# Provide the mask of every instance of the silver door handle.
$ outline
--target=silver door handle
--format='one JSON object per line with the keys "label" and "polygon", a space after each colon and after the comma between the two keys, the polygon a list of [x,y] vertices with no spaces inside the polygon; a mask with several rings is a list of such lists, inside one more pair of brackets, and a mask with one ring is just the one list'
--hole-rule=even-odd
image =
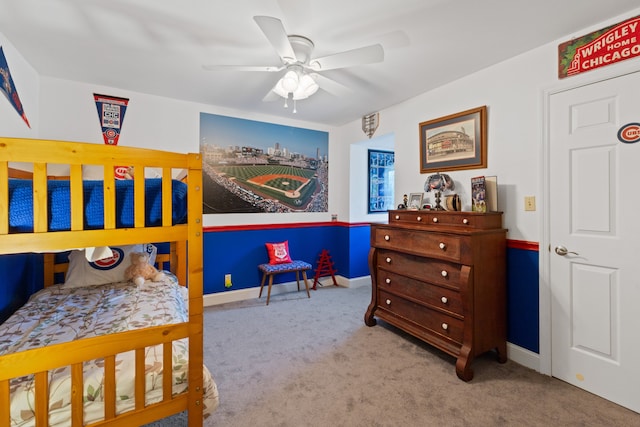
{"label": "silver door handle", "polygon": [[561,255],[559,256],[564,256],[568,254],[579,255],[578,253],[572,251],[568,251],[567,248],[561,245],[559,247],[558,245],[555,249],[556,254]]}

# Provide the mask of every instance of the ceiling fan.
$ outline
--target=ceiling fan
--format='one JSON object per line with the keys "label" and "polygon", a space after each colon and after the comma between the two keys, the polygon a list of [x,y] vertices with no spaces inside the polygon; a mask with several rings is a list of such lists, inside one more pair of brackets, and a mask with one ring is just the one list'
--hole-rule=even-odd
{"label": "ceiling fan", "polygon": [[380,44],[376,44],[346,51],[318,58],[312,58],[314,44],[309,38],[299,35],[288,35],[280,19],[267,16],[254,16],[255,21],[279,56],[282,64],[278,66],[240,66],[236,65],[220,66],[204,66],[206,70],[229,69],[243,71],[284,72],[269,93],[264,97],[264,101],[275,100],[278,96],[285,99],[285,108],[288,100],[293,99],[295,112],[295,101],[305,99],[314,94],[321,86],[324,90],[335,95],[339,95],[349,90],[345,86],[321,74],[324,71],[384,61],[384,50]]}

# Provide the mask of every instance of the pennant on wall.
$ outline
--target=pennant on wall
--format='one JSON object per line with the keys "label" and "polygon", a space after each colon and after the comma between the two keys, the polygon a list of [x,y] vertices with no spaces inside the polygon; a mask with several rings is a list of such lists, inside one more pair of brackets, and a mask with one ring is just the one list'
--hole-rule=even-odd
{"label": "pennant on wall", "polygon": [[117,145],[119,140],[120,132],[129,99],[96,94],[94,92],[94,97],[101,124],[104,141],[106,145]]}
{"label": "pennant on wall", "polygon": [[8,66],[2,47],[0,45],[0,88],[10,102],[30,129],[30,125],[25,113],[14,84]]}

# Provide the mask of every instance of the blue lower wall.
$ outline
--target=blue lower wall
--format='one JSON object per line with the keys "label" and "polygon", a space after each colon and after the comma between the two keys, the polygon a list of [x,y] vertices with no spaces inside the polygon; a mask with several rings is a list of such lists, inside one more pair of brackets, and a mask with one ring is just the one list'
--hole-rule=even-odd
{"label": "blue lower wall", "polygon": [[[246,227],[209,227],[204,234],[204,294],[211,294],[260,286],[261,279],[257,266],[269,260],[264,243],[288,240],[292,257],[309,262],[316,268],[319,255],[323,249],[328,249],[338,275],[351,279],[369,275],[368,256],[370,245],[370,228],[368,224],[324,223],[320,224],[293,224]],[[539,290],[538,251],[516,247],[507,247],[507,303],[508,341],[535,353],[539,353]],[[42,256],[37,254],[0,255],[0,276],[4,280],[0,290],[0,322],[24,303],[31,294],[42,287]],[[295,280],[295,273],[276,275],[274,283],[290,282]],[[233,286],[229,289],[224,286],[224,274],[231,274]],[[313,281],[314,271],[308,275]]]}
{"label": "blue lower wall", "polygon": [[12,313],[26,302],[29,296],[38,290],[43,288],[43,255],[33,254],[0,255],[0,276],[2,279],[2,283],[0,287],[0,322],[4,321]]}
{"label": "blue lower wall", "polygon": [[507,316],[508,322],[507,341],[539,354],[539,251],[515,248],[508,248],[507,253]]}
{"label": "blue lower wall", "polygon": [[[290,225],[246,228],[223,227],[217,228],[208,228],[204,234],[204,293],[208,294],[255,287],[260,285],[261,276],[258,270],[258,265],[269,261],[264,243],[288,241],[291,257],[311,263],[316,269],[318,258],[323,249],[328,250],[338,275],[348,278],[362,277],[368,275],[367,256],[369,248],[369,225],[351,225],[342,223],[330,224]],[[295,280],[295,273],[274,276],[274,283],[289,282]],[[232,274],[232,288],[224,288],[224,274]],[[314,271],[308,275],[313,279]]]}

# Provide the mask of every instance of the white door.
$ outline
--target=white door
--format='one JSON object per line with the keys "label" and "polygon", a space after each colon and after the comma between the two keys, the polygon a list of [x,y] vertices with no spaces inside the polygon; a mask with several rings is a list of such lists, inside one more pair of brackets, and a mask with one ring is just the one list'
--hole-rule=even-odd
{"label": "white door", "polygon": [[[550,278],[552,329],[551,370],[553,376],[638,412],[640,405],[640,143],[622,143],[617,134],[627,124],[640,122],[640,72],[615,78],[554,94],[550,96],[549,139]],[[626,133],[627,140],[640,139],[636,129]]]}

